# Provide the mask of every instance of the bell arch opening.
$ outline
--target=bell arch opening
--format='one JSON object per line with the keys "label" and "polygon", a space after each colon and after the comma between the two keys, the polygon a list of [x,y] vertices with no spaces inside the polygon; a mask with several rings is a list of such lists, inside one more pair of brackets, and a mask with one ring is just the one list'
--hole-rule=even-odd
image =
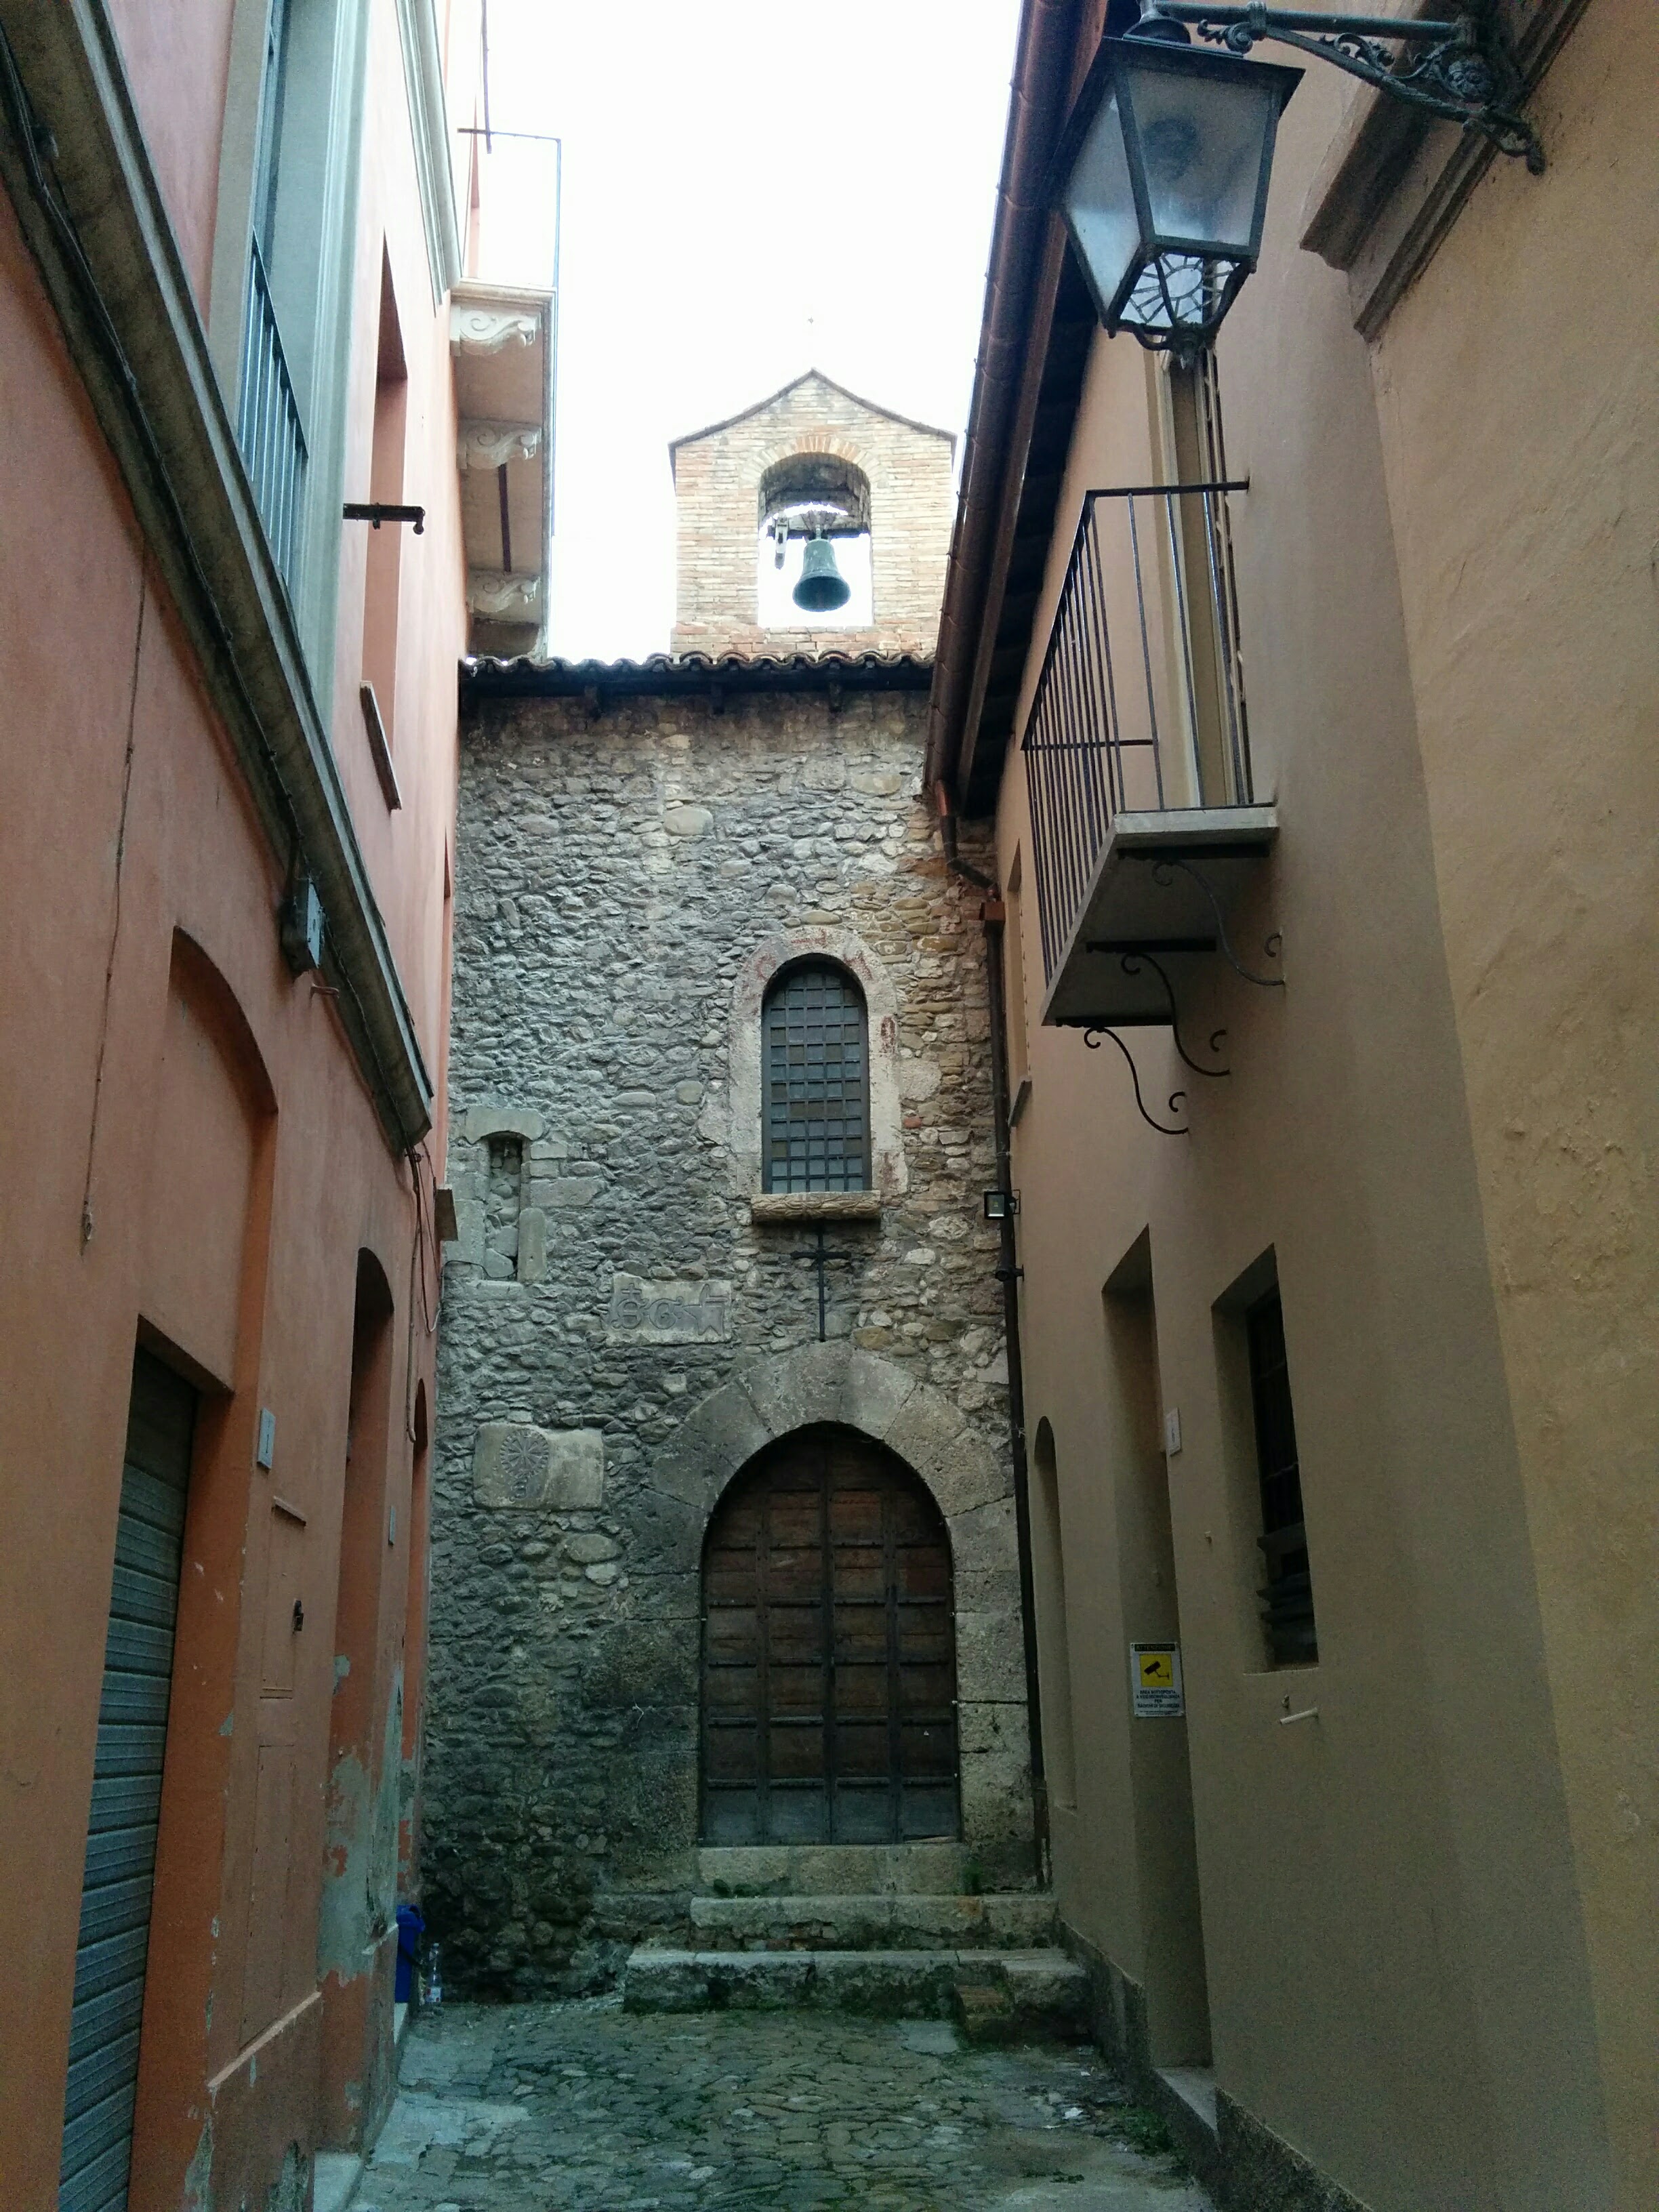
{"label": "bell arch opening", "polygon": [[756,620],[763,629],[867,629],[874,623],[869,480],[855,463],[835,454],[816,450],[786,456],[764,470],[759,483]]}
{"label": "bell arch opening", "polygon": [[763,1448],[732,1480],[711,1515],[702,1553],[699,1832],[705,1844],[884,1843],[961,1837],[954,1601],[950,1540],[944,1516],[921,1479],[896,1455],[855,1430],[827,1424],[800,1429]]}

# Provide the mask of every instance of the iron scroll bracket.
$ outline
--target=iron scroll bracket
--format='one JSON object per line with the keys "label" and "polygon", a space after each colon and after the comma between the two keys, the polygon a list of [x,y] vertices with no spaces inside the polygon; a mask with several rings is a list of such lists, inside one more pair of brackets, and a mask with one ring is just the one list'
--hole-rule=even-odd
{"label": "iron scroll bracket", "polygon": [[[1229,1067],[1208,1067],[1193,1059],[1181,1035],[1178,1006],[1173,984],[1168,973],[1155,955],[1160,950],[1187,951],[1215,950],[1213,939],[1152,940],[1142,944],[1117,940],[1091,940],[1085,948],[1091,953],[1118,953],[1122,974],[1131,979],[1149,967],[1162,983],[1168,1006],[1170,1026],[1177,1053],[1184,1064],[1194,1073],[1216,1080],[1231,1074]],[[1212,1032],[1207,1047],[1212,1054],[1219,1053],[1226,1030],[1224,1026]]]}
{"label": "iron scroll bracket", "polygon": [[[1120,963],[1125,976],[1133,977],[1145,966],[1151,968],[1161,981],[1168,1001],[1171,1035],[1181,1060],[1194,1073],[1214,1080],[1231,1076],[1231,1067],[1208,1067],[1195,1060],[1187,1049],[1180,1031],[1177,1001],[1170,979],[1159,961],[1148,951],[1122,954]],[[1208,1048],[1213,1054],[1218,1052],[1226,1031],[1224,1026],[1211,1033]]]}
{"label": "iron scroll bracket", "polygon": [[1536,132],[1513,106],[1522,92],[1522,80],[1491,0],[1476,0],[1475,7],[1449,20],[1343,15],[1328,12],[1273,9],[1257,0],[1244,5],[1211,4],[1209,0],[1151,0],[1146,15],[1194,27],[1200,38],[1243,57],[1261,40],[1285,45],[1328,62],[1386,94],[1478,133],[1505,155],[1523,159],[1531,174],[1542,174],[1547,161]]}
{"label": "iron scroll bracket", "polygon": [[[1109,1037],[1122,1054],[1130,1069],[1137,1109],[1147,1126],[1158,1133],[1168,1136],[1190,1136],[1190,1128],[1185,1125],[1168,1126],[1157,1121],[1147,1110],[1141,1091],[1136,1063],[1126,1043],[1115,1028],[1109,1026],[1085,1028],[1084,1041],[1086,1048],[1097,1051],[1101,1037]],[[1182,1111],[1187,1094],[1182,1089],[1170,1094],[1168,1107],[1172,1115]]]}
{"label": "iron scroll bracket", "polygon": [[[1227,933],[1223,908],[1214,887],[1204,875],[1188,861],[1173,854],[1148,853],[1132,855],[1152,865],[1154,881],[1162,888],[1169,888],[1172,879],[1168,871],[1179,869],[1198,885],[1211,909],[1216,933],[1216,945],[1236,973],[1243,979],[1260,988],[1285,988],[1285,977],[1260,975],[1243,965],[1232,946]],[[1274,931],[1265,941],[1263,949],[1268,958],[1278,958],[1282,943],[1281,933]]]}

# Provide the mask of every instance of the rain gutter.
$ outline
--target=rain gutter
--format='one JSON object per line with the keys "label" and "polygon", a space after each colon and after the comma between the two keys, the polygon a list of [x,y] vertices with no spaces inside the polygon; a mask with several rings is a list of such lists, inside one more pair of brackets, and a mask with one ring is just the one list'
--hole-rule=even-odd
{"label": "rain gutter", "polygon": [[1019,485],[1040,381],[1045,335],[1064,254],[1063,232],[1047,206],[1043,188],[1052,150],[1069,103],[1084,21],[1096,11],[1082,0],[1025,0],[1020,25],[960,495],[949,562],[929,713],[926,780],[960,791],[963,749],[988,670],[1006,563],[1018,510]]}

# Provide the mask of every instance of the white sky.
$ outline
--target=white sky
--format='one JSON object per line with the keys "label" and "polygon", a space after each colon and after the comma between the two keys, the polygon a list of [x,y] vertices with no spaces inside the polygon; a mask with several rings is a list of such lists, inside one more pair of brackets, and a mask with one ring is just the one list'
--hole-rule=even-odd
{"label": "white sky", "polygon": [[[551,649],[564,657],[631,658],[665,648],[673,606],[673,518],[667,441],[758,400],[811,365],[870,399],[956,431],[966,422],[1004,128],[1018,0],[489,0],[492,125],[562,137],[564,191]],[[520,281],[547,281],[547,272],[521,268]]]}

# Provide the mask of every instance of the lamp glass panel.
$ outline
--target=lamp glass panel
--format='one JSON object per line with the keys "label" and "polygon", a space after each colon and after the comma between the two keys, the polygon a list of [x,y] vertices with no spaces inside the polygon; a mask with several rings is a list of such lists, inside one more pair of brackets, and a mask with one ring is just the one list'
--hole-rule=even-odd
{"label": "lamp glass panel", "polygon": [[1196,333],[1210,331],[1218,319],[1225,289],[1236,265],[1230,258],[1167,251],[1153,258],[1142,270],[1121,313],[1124,327],[1166,333]]}
{"label": "lamp glass panel", "polygon": [[1110,90],[1089,129],[1066,186],[1064,202],[1066,216],[1102,301],[1111,302],[1140,250],[1139,218],[1127,160],[1116,93]]}
{"label": "lamp glass panel", "polygon": [[1253,246],[1264,142],[1273,128],[1282,97],[1276,78],[1247,70],[1224,79],[1172,69],[1138,66],[1127,59],[1119,66],[1140,141],[1153,229],[1164,239],[1190,240],[1229,247],[1248,257]]}

